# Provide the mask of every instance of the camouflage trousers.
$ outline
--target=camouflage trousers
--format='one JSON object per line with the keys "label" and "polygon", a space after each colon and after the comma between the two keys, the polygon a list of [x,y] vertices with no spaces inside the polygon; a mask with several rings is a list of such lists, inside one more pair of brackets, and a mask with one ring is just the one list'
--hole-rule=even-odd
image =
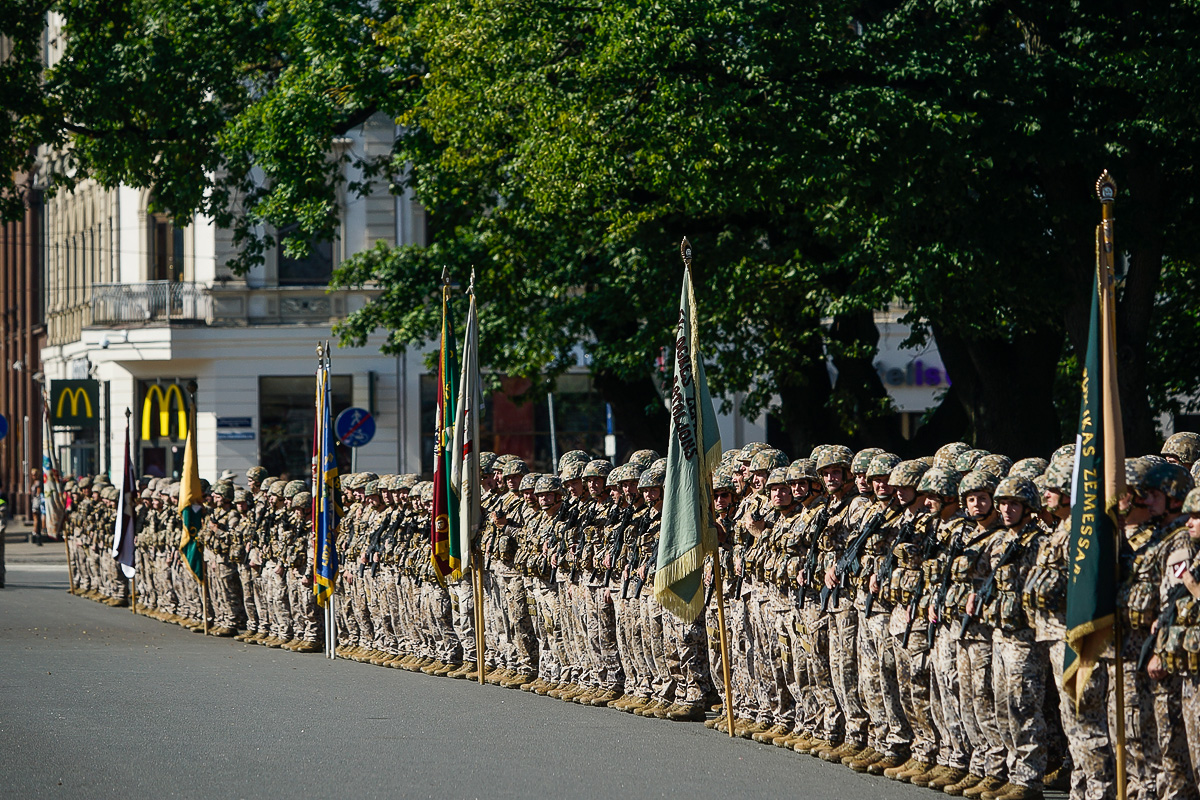
{"label": "camouflage trousers", "polygon": [[619,590],[613,589],[611,594],[614,611],[614,621],[618,654],[625,680],[624,687],[626,693],[638,697],[649,698],[650,673],[641,652],[640,639],[635,636],[636,618],[632,611],[631,601],[620,598]]}
{"label": "camouflage trousers", "polygon": [[533,621],[526,595],[526,589],[523,579],[511,566],[501,563],[496,566],[494,576],[498,590],[498,597],[506,646],[499,654],[499,666],[525,674],[532,674],[539,671],[538,653]]}
{"label": "camouflage trousers", "polygon": [[[830,648],[830,631],[835,625],[832,616],[820,612],[816,598],[810,596],[804,609],[797,613],[797,635],[794,642],[793,652],[797,651],[797,646],[804,659],[804,671],[816,706],[811,717],[806,714],[806,721],[797,720],[798,727],[803,726],[804,731],[822,739],[838,740],[843,738],[842,726],[843,716],[835,689],[829,656]],[[801,655],[796,656],[798,663]]]}
{"label": "camouflage trousers", "polygon": [[850,599],[842,598],[836,611],[832,614],[829,632],[830,664],[834,690],[841,713],[842,735],[845,741],[857,745],[866,745],[869,719],[859,691],[859,663],[858,642],[859,616]]}
{"label": "camouflage trousers", "polygon": [[366,569],[362,581],[367,610],[371,620],[373,634],[368,646],[377,652],[386,652],[392,647],[395,639],[388,607],[387,591],[388,575],[383,565],[377,564]]}
{"label": "camouflage trousers", "polygon": [[270,561],[264,567],[270,612],[271,633],[274,637],[286,641],[290,640],[292,636],[292,623],[290,606],[286,582],[286,570],[278,562]]}
{"label": "camouflage trousers", "polygon": [[958,645],[948,625],[937,625],[935,629],[933,646],[930,651],[931,663],[930,699],[934,724],[938,732],[938,764],[955,769],[968,769],[971,747],[965,728],[960,701],[961,694],[958,664]]}
{"label": "camouflage trousers", "polygon": [[587,589],[591,596],[590,610],[592,615],[587,628],[596,664],[596,681],[598,688],[622,692],[626,680],[623,671],[619,653],[616,618],[614,604],[607,588],[594,583]]}
{"label": "camouflage trousers", "polygon": [[482,661],[489,668],[495,668],[507,661],[502,654],[511,646],[511,637],[505,626],[503,614],[500,609],[500,588],[493,572],[489,568],[482,574],[483,592],[483,611],[485,631],[484,639],[485,649]]}
{"label": "camouflage trousers", "polygon": [[1180,677],[1181,691],[1181,703],[1187,741],[1189,747],[1193,784],[1200,785],[1200,674],[1194,673]]}
{"label": "camouflage trousers", "polygon": [[526,596],[536,641],[539,675],[549,683],[560,683],[565,681],[561,652],[560,634],[557,628],[556,595],[546,579],[530,576],[524,579]]}
{"label": "camouflage trousers", "polygon": [[1027,628],[1010,633],[997,628],[993,634],[993,655],[992,674],[997,720],[1006,752],[1007,779],[1011,784],[1041,789],[1047,761],[1047,730],[1043,714],[1046,687],[1044,681],[1049,650],[1045,644],[1033,641],[1033,631]]}
{"label": "camouflage trousers", "polygon": [[[958,664],[960,699],[960,708],[971,751],[968,770],[976,775],[1006,779],[1005,750],[997,716],[992,676],[993,654],[991,626],[977,622],[972,625],[971,638],[958,640]],[[957,631],[957,625],[952,625],[950,630]]]}
{"label": "camouflage trousers", "polygon": [[686,623],[670,612],[661,614],[663,626],[667,667],[671,677],[670,696],[663,699],[691,708],[702,708],[706,697],[713,691],[707,660],[707,639],[703,612],[691,623]]}
{"label": "camouflage trousers", "polygon": [[794,630],[792,604],[786,601],[776,587],[766,583],[760,583],[755,586],[759,651],[763,656],[756,662],[760,668],[757,675],[760,706],[758,721],[772,725],[783,726],[790,730],[794,725],[796,700],[788,688],[794,679],[794,670],[791,663],[790,629]]}
{"label": "camouflage trousers", "polygon": [[442,663],[461,663],[461,651],[458,640],[453,628],[450,596],[448,590],[434,581],[428,581],[421,586],[421,614],[418,618],[421,624],[427,625],[432,634],[430,641],[433,650],[430,657]]}
{"label": "camouflage trousers", "polygon": [[755,639],[752,618],[754,604],[747,585],[743,583],[741,596],[734,598],[726,606],[730,653],[731,685],[733,696],[733,712],[738,719],[750,721],[757,719],[761,707],[755,677],[759,669],[757,661],[762,655]]}
{"label": "camouflage trousers", "polygon": [[1112,800],[1116,797],[1115,782],[1115,763],[1111,744],[1106,708],[1109,691],[1109,671],[1102,662],[1087,681],[1077,711],[1075,700],[1062,690],[1063,665],[1066,645],[1062,640],[1050,644],[1049,658],[1056,690],[1060,693],[1059,712],[1072,762],[1070,800]]}
{"label": "camouflage trousers", "polygon": [[904,757],[913,736],[901,704],[894,640],[889,633],[890,612],[876,606],[870,618],[863,620],[861,614],[858,629],[859,666],[859,690],[871,722],[868,745],[888,757]]}
{"label": "camouflage trousers", "polygon": [[235,567],[220,557],[206,558],[207,579],[210,593],[210,608],[215,627],[237,629],[241,620],[241,594],[240,583]]}
{"label": "camouflage trousers", "polygon": [[176,557],[171,570],[171,576],[176,589],[177,600],[181,615],[191,620],[202,621],[202,609],[203,603],[200,590],[200,585],[195,579],[189,568],[185,565],[181,557]]}
{"label": "camouflage trousers", "polygon": [[663,610],[661,606],[653,597],[652,591],[643,591],[640,598],[633,598],[632,602],[640,622],[640,636],[650,672],[650,690],[653,697],[662,700],[668,700],[673,694],[673,685],[664,644]]}
{"label": "camouflage trousers", "polygon": [[238,564],[237,569],[237,579],[239,583],[242,602],[242,608],[245,620],[244,629],[250,633],[258,632],[258,610],[254,595],[254,578],[252,568],[244,564]]}
{"label": "camouflage trousers", "polygon": [[1192,777],[1192,757],[1188,744],[1183,704],[1183,678],[1172,673],[1154,687],[1154,705],[1159,747],[1162,757],[1159,767],[1156,784],[1158,796],[1167,800],[1195,800],[1200,797],[1200,786]]}
{"label": "camouflage trousers", "polygon": [[462,662],[477,662],[477,652],[475,610],[475,595],[473,586],[474,578],[472,573],[466,572],[460,581],[448,586],[452,611],[452,626],[462,651]]}
{"label": "camouflage trousers", "polygon": [[294,569],[288,569],[286,574],[290,609],[292,616],[293,639],[315,643],[321,639],[321,615],[310,579],[306,585],[307,573]]}
{"label": "camouflage trousers", "polygon": [[576,582],[570,581],[566,567],[560,569],[555,587],[556,611],[560,629],[566,681],[587,688],[595,688],[595,668],[590,657],[590,650],[585,626],[590,616],[587,591]]}
{"label": "camouflage trousers", "polygon": [[892,634],[892,645],[896,660],[896,671],[902,709],[912,731],[911,756],[928,765],[936,762],[939,749],[939,736],[934,722],[931,693],[931,655],[927,645],[927,636],[925,626],[920,624],[920,620],[914,620],[910,633],[907,648],[903,643],[903,631],[907,623],[907,608],[901,607],[893,611],[894,619],[890,630],[901,632]]}

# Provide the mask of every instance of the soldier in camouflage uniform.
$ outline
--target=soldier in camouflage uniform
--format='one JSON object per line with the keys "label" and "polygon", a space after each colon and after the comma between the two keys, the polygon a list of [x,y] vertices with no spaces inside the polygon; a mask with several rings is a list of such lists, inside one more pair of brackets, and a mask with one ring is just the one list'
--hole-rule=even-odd
{"label": "soldier in camouflage uniform", "polygon": [[[1181,540],[1177,543],[1180,551],[1188,551],[1192,554],[1185,568],[1175,567],[1166,571],[1161,588],[1161,597],[1164,604],[1173,600],[1175,604],[1175,616],[1170,626],[1163,625],[1158,637],[1162,645],[1157,652],[1165,669],[1177,676],[1180,687],[1180,702],[1190,756],[1193,785],[1200,784],[1200,489],[1193,488],[1186,496],[1180,512],[1186,517],[1187,543]],[[1185,562],[1174,560],[1173,565]]]}
{"label": "soldier in camouflage uniform", "polygon": [[293,639],[285,644],[283,648],[304,653],[318,652],[322,650],[320,643],[323,639],[322,619],[313,590],[313,556],[315,544],[312,531],[311,520],[312,497],[309,492],[301,490],[295,492],[289,499],[291,537],[286,559],[288,566],[286,575],[289,595],[289,604],[292,614]]}
{"label": "soldier in camouflage uniform", "polygon": [[214,625],[210,630],[213,635],[225,637],[236,635],[242,616],[241,586],[233,558],[239,515],[232,507],[233,489],[231,484],[217,484],[212,493],[212,508],[205,517],[199,537],[204,548],[206,576]]}

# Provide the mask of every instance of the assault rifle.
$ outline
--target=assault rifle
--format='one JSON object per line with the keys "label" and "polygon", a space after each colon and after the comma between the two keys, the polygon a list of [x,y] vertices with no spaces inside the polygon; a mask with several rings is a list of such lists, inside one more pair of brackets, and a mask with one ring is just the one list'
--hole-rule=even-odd
{"label": "assault rifle", "polygon": [[555,523],[565,523],[565,527],[559,539],[550,572],[549,581],[554,584],[557,580],[558,566],[567,553],[567,536],[577,519],[577,504],[566,498],[561,504],[555,518]]}
{"label": "assault rifle", "polygon": [[[910,542],[914,535],[916,523],[918,518],[915,516],[902,523],[896,540],[889,549],[878,575],[878,582],[881,592],[889,584],[895,569],[896,557],[895,551],[897,546]],[[868,591],[864,609],[864,618],[870,617],[876,595]]]}
{"label": "assault rifle", "polygon": [[902,647],[907,649],[915,618],[919,608],[919,603],[923,593],[925,585],[925,576],[924,571],[921,571],[911,600],[907,607],[908,615],[902,640]]}
{"label": "assault rifle", "polygon": [[576,541],[575,555],[572,561],[572,565],[570,573],[570,580],[573,584],[578,580],[583,547],[585,543],[586,533],[587,528],[593,526],[599,507],[599,503],[594,503],[583,519],[579,523],[579,536]]}
{"label": "assault rifle", "polygon": [[[742,565],[742,569],[736,576],[733,589],[733,597],[737,598],[741,596],[741,592],[747,567],[744,553],[743,552]],[[762,520],[764,515],[758,511],[754,511],[750,514],[752,522],[757,522]]]}
{"label": "assault rifle", "polygon": [[800,583],[796,595],[796,605],[799,610],[803,610],[806,604],[806,583],[813,580],[817,570],[819,561],[819,551],[818,544],[829,521],[830,514],[826,504],[818,512],[809,527],[811,532],[809,547],[809,551],[807,555],[803,572],[805,581]]}
{"label": "assault rifle", "polygon": [[961,622],[961,626],[958,636],[959,640],[963,638],[972,620],[978,616],[984,606],[990,603],[995,592],[995,584],[999,570],[1006,565],[1017,553],[1022,537],[1018,534],[1006,547],[996,565],[981,588],[976,594],[973,608],[964,612]]}
{"label": "assault rifle", "polygon": [[866,543],[875,533],[883,522],[883,515],[882,511],[877,511],[864,524],[859,534],[847,547],[843,554],[835,563],[834,587],[823,586],[820,596],[821,600],[821,611],[826,613],[831,599],[835,607],[838,603],[841,589],[846,588],[847,579],[852,575],[857,575],[860,568],[861,553]]}
{"label": "assault rifle", "polygon": [[624,538],[626,529],[631,523],[634,510],[632,506],[627,506],[623,508],[614,508],[609,514],[609,524],[614,526],[613,542],[608,554],[608,565],[604,579],[604,585],[608,586],[611,581],[614,569],[624,545]]}
{"label": "assault rifle", "polygon": [[[963,547],[962,532],[952,536],[945,566],[942,571],[937,589],[931,604],[937,618],[940,622],[943,616],[948,592],[952,577],[953,563],[961,554]],[[927,627],[927,649],[931,649],[935,635],[936,623],[930,622]]]}
{"label": "assault rifle", "polygon": [[[640,567],[637,574],[633,579],[634,587],[634,598],[640,598],[645,579],[642,575]],[[657,540],[652,547],[649,559],[645,565],[647,572],[652,565],[656,565],[659,544]]]}
{"label": "assault rifle", "polygon": [[[1153,631],[1146,639],[1142,646],[1136,668],[1140,672],[1144,670],[1154,653],[1154,646],[1159,633],[1174,625],[1178,611],[1177,602],[1189,595],[1189,590],[1182,582],[1171,588]],[[1200,565],[1195,570],[1191,570],[1193,579],[1200,580]]]}
{"label": "assault rifle", "polygon": [[635,539],[634,546],[626,565],[621,588],[621,599],[627,599],[629,584],[636,576],[641,567],[640,541],[648,526],[649,514],[647,511],[639,520],[635,532]]}

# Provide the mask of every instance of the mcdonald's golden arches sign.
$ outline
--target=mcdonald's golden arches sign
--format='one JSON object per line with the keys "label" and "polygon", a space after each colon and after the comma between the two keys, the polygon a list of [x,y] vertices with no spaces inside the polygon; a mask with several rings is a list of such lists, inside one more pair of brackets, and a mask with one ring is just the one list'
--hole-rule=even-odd
{"label": "mcdonald's golden arches sign", "polygon": [[188,428],[188,403],[181,385],[177,383],[164,384],[148,383],[143,385],[143,401],[140,414],[142,440],[147,441],[158,438],[169,438],[181,441],[186,439]]}
{"label": "mcdonald's golden arches sign", "polygon": [[52,425],[76,427],[98,427],[101,414],[99,382],[93,379],[77,379],[73,380],[53,380],[51,385],[49,414]]}

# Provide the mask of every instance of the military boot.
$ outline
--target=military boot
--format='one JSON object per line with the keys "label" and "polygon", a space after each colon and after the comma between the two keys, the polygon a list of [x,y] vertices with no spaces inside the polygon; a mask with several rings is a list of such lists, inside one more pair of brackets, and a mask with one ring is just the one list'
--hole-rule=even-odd
{"label": "military boot", "polygon": [[[913,775],[905,779],[905,782],[911,783],[915,786],[934,789],[933,782],[943,777],[958,772],[949,767],[941,765],[937,765],[918,775]],[[955,776],[952,781],[960,780],[960,776]],[[941,787],[936,787],[939,792]]]}
{"label": "military boot", "polygon": [[945,786],[942,790],[947,794],[953,796],[962,796],[965,791],[975,786],[985,779],[981,776],[975,775],[968,772],[962,779],[955,783]]}
{"label": "military boot", "polygon": [[905,765],[908,761],[902,756],[884,756],[884,757],[868,765],[866,770],[868,774],[877,775],[883,775],[887,769],[891,769]]}
{"label": "military boot", "polygon": [[998,796],[998,800],[1044,800],[1044,790],[1037,788],[1027,786],[1013,785],[1009,791],[1002,795]]}
{"label": "military boot", "polygon": [[842,764],[849,767],[856,772],[865,773],[870,765],[875,763],[885,758],[883,754],[876,750],[869,748],[857,757],[849,758],[842,758]]}
{"label": "military boot", "polygon": [[[959,783],[970,775],[968,772],[960,768],[953,768],[947,767],[941,774],[936,776],[924,783],[924,787],[937,791],[943,791],[948,787]],[[914,778],[913,785],[919,785]]]}
{"label": "military boot", "polygon": [[964,789],[962,796],[965,798],[980,798],[984,792],[993,791],[1005,785],[1005,781],[999,778],[992,776],[985,776],[983,780],[971,787]]}
{"label": "military boot", "polygon": [[911,769],[921,764],[914,758],[910,758],[902,764],[892,767],[885,768],[882,774],[887,778],[895,780],[900,773]]}

